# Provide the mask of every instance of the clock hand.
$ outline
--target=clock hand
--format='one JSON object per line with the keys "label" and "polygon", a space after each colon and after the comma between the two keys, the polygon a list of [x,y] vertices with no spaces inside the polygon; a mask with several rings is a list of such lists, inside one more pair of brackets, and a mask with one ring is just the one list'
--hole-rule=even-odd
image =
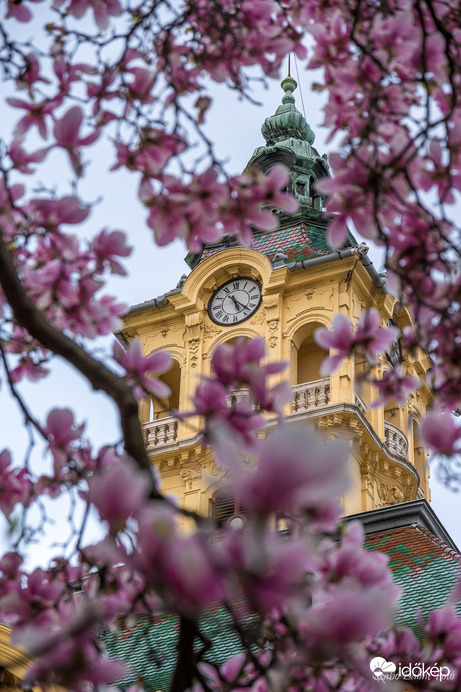
{"label": "clock hand", "polygon": [[233,295],[230,295],[230,297],[237,309],[237,310],[239,309],[239,305],[241,305]]}
{"label": "clock hand", "polygon": [[234,305],[238,308],[246,309],[247,306],[245,306],[241,303],[232,295],[231,294],[231,298],[234,303]]}

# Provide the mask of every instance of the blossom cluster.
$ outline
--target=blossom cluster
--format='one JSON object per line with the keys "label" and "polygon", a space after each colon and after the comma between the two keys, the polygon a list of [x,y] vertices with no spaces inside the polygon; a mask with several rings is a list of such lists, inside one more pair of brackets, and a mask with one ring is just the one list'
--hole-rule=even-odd
{"label": "blossom cluster", "polygon": [[329,156],[333,178],[317,182],[317,189],[331,197],[326,209],[335,216],[329,230],[330,243],[339,247],[345,241],[348,223],[362,236],[387,247],[387,269],[399,278],[403,301],[414,310],[418,326],[408,334],[407,344],[412,347],[414,342],[431,351],[435,364],[433,386],[443,405],[457,409],[460,403],[459,382],[460,344],[452,335],[460,332],[459,312],[456,308],[459,292],[459,230],[452,209],[461,189],[460,107],[456,96],[459,89],[461,44],[457,11],[450,3],[414,3],[399,0],[385,5],[367,2],[356,9],[339,0],[326,6],[319,2],[312,2],[301,8],[294,2],[291,7],[314,40],[309,66],[323,69],[328,99],[324,122],[331,134],[342,133],[342,151]]}
{"label": "blossom cluster", "polygon": [[[282,382],[270,387],[268,381],[270,377],[285,370],[285,363],[274,363],[262,364],[266,349],[264,339],[249,340],[239,339],[234,345],[220,344],[215,350],[212,357],[213,376],[200,382],[192,399],[194,406],[194,413],[205,417],[205,424],[203,428],[204,439],[215,444],[220,450],[219,458],[223,462],[225,455],[224,450],[237,441],[237,446],[241,445],[245,448],[251,449],[256,441],[255,433],[263,428],[265,423],[261,410],[281,416],[284,405],[291,399],[291,392],[286,382]],[[232,396],[236,389],[239,396]]]}
{"label": "blossom cluster", "polygon": [[233,176],[225,182],[220,182],[216,170],[210,169],[194,177],[193,181],[185,185],[173,175],[163,175],[162,180],[163,187],[160,194],[156,194],[154,185],[148,178],[144,178],[140,185],[139,194],[140,199],[149,209],[148,225],[154,232],[155,239],[158,245],[162,246],[179,237],[184,240],[190,251],[198,252],[204,243],[217,242],[224,233],[235,236],[245,244],[250,244],[252,236],[252,227],[268,231],[278,228],[278,220],[270,209],[260,209],[264,205],[288,212],[296,211],[297,205],[296,200],[291,196],[281,191],[288,184],[288,171],[282,166],[276,166],[266,177],[257,168],[240,176]]}
{"label": "blossom cluster", "polygon": [[[366,648],[358,650],[362,638],[374,635],[391,624],[392,607],[375,608],[372,620],[368,614],[377,592],[386,592],[389,603],[395,604],[398,595],[382,557],[371,556],[363,547],[363,534],[352,528],[339,546],[319,538],[319,532],[336,525],[340,509],[333,495],[345,489],[346,447],[317,440],[312,430],[281,428],[259,446],[257,467],[234,469],[229,478],[233,492],[240,493],[258,519],[242,532],[226,525],[217,541],[211,539],[211,528],[204,525],[186,534],[179,528],[176,509],[162,501],[148,499],[153,478],[111,449],[101,450],[91,472],[86,475],[87,488],[80,495],[95,508],[110,530],[102,541],[82,547],[79,564],[71,567],[65,560],[56,560],[48,570],[25,571],[17,554],[9,553],[0,560],[0,614],[13,628],[13,642],[23,646],[38,659],[27,675],[26,683],[63,683],[80,692],[88,681],[97,684],[121,675],[124,667],[116,662],[100,662],[95,631],[103,623],[112,628],[118,616],[147,612],[154,614],[172,610],[194,619],[215,602],[239,602],[244,610],[279,622],[278,633],[284,640],[282,621],[290,620],[302,643],[297,652],[285,650],[278,663],[288,677],[308,656],[327,661],[350,649],[356,657],[367,656]],[[51,413],[47,425],[58,453],[72,445],[76,432],[70,415]],[[305,517],[301,530],[296,530],[290,538],[273,532],[272,514]],[[328,610],[344,613],[342,621],[321,616]],[[286,484],[273,486],[273,473],[282,474]],[[344,606],[348,603],[356,609],[353,622]],[[328,517],[320,515],[331,504]],[[306,582],[306,573],[316,577]],[[316,607],[306,606],[314,600]]]}

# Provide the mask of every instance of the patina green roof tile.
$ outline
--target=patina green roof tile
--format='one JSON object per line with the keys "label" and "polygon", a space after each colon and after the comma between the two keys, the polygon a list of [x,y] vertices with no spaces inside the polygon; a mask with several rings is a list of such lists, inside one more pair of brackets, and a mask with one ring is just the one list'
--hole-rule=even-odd
{"label": "patina green roof tile", "polygon": [[425,622],[429,613],[443,605],[447,600],[461,575],[459,556],[428,531],[419,526],[397,528],[384,534],[378,533],[367,537],[366,546],[369,550],[378,550],[388,555],[390,559],[389,565],[392,570],[395,582],[402,588],[402,595],[396,621],[398,625],[412,628],[418,636],[422,637],[422,630],[417,618],[418,611]]}
{"label": "patina green roof tile", "polygon": [[[409,526],[370,535],[366,540],[366,548],[371,551],[378,550],[389,555],[394,580],[403,590],[396,621],[397,625],[411,627],[420,638],[424,635],[415,613],[419,612],[424,622],[432,611],[445,603],[461,575],[459,556],[444,543],[421,526]],[[122,690],[135,683],[141,684],[146,692],[168,692],[169,687],[176,660],[176,646],[179,626],[177,615],[168,615],[154,618],[142,617],[130,628],[120,621],[118,630],[104,635],[109,657],[126,661],[129,672],[119,686]],[[201,628],[212,646],[205,657],[219,664],[240,650],[240,640],[233,630],[230,616],[223,607],[217,606],[211,609],[201,618]],[[247,627],[256,626],[256,620],[247,619]]]}

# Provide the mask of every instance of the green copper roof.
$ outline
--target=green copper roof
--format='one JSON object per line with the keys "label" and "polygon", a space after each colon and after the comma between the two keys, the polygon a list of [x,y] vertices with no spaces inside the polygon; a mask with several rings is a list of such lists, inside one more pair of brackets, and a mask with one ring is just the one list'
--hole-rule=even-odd
{"label": "green copper roof", "polygon": [[[107,632],[102,636],[110,658],[124,661],[128,669],[125,678],[116,685],[123,691],[133,684],[141,685],[145,692],[168,692],[176,662],[176,648],[179,632],[179,619],[175,614],[157,617],[141,616],[131,628],[120,620],[118,632]],[[202,633],[210,641],[210,649],[205,657],[220,665],[240,650],[240,639],[232,627],[232,619],[224,607],[217,606],[206,611],[199,622]],[[256,618],[248,617],[244,627],[253,628],[256,622]],[[196,649],[200,649],[204,644],[197,643]]]}
{"label": "green copper roof", "polygon": [[[289,179],[287,189],[298,199],[299,209],[291,216],[277,212],[281,227],[270,234],[253,231],[253,241],[251,248],[261,252],[272,261],[277,249],[288,256],[288,262],[302,260],[333,252],[326,242],[326,231],[329,218],[322,210],[326,198],[317,192],[315,182],[329,175],[326,156],[321,156],[313,146],[314,135],[304,116],[296,108],[293,92],[297,86],[296,81],[289,75],[280,83],[284,93],[281,104],[274,115],[266,118],[261,128],[266,144],[255,150],[247,167],[256,166],[266,174],[275,166],[281,164],[289,170]],[[187,254],[186,263],[193,269],[203,260],[219,251],[238,245],[233,238],[225,237],[220,243],[204,246],[201,252]],[[300,238],[299,230],[302,225],[304,238]],[[356,244],[354,239],[346,244]]]}
{"label": "green copper roof", "polygon": [[261,131],[265,140],[265,145],[256,148],[247,166],[257,165],[266,173],[277,163],[287,166],[290,171],[290,182],[289,189],[297,196],[300,203],[308,207],[312,206],[310,198],[311,194],[310,180],[314,181],[329,175],[329,169],[325,156],[320,156],[318,152],[313,146],[315,136],[304,115],[297,109],[293,93],[297,86],[296,81],[289,75],[280,83],[284,92],[281,104],[273,115],[266,118],[262,126]]}
{"label": "green copper roof", "polygon": [[427,620],[429,613],[443,605],[447,600],[461,575],[459,556],[443,542],[422,526],[409,526],[371,535],[366,538],[366,547],[370,550],[378,550],[388,555],[390,559],[389,565],[392,570],[394,580],[403,590],[399,610],[396,617],[396,625],[411,627],[420,638],[423,632],[415,615],[419,610],[423,620]]}
{"label": "green copper roof", "polygon": [[[411,627],[420,638],[422,631],[415,614],[419,611],[424,621],[429,613],[445,603],[461,575],[459,555],[429,531],[421,526],[408,526],[379,532],[366,537],[367,550],[377,550],[388,555],[395,582],[401,587],[403,592],[396,620],[397,625]],[[141,617],[130,629],[121,622],[118,631],[105,634],[104,639],[110,657],[126,661],[129,671],[123,682],[117,684],[123,690],[135,683],[141,684],[146,692],[168,692],[176,660],[176,646],[178,635],[178,618],[173,615],[153,618]],[[212,644],[204,658],[220,664],[240,650],[240,640],[232,628],[230,616],[224,608],[218,606],[206,612],[201,618],[200,625],[204,634]],[[251,627],[256,625],[256,618],[247,620],[246,626]]]}
{"label": "green copper roof", "polygon": [[315,136],[305,118],[298,110],[295,105],[295,99],[292,92],[297,88],[297,82],[289,75],[281,83],[282,88],[285,92],[281,104],[274,115],[267,118],[262,126],[261,130],[267,145],[272,145],[277,142],[283,142],[293,138],[313,144]]}

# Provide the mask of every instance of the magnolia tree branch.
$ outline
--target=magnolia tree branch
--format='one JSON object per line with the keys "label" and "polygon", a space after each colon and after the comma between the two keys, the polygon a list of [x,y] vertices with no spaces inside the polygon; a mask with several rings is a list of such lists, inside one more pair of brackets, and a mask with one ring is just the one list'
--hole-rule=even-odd
{"label": "magnolia tree branch", "polygon": [[193,681],[196,665],[194,650],[194,641],[198,633],[198,629],[196,621],[185,616],[181,616],[180,621],[180,629],[177,647],[178,653],[175,669],[169,692],[184,692],[189,689]]}
{"label": "magnolia tree branch", "polygon": [[[114,401],[119,411],[125,447],[126,451],[140,468],[147,470],[151,469],[144,443],[139,419],[138,404],[131,387],[102,363],[94,359],[78,344],[52,325],[37,308],[27,294],[15,269],[12,256],[6,246],[0,235],[0,285],[11,307],[16,322],[44,347],[64,359],[86,378],[93,388],[104,392]],[[161,497],[157,490],[152,486],[152,496]]]}

